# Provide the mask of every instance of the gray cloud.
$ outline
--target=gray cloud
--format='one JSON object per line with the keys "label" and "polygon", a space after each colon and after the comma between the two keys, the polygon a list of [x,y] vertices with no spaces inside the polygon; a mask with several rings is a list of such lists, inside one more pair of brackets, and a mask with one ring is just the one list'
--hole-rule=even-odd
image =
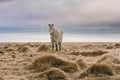
{"label": "gray cloud", "polygon": [[12,1],[14,0],[0,0],[0,2],[7,2]]}
{"label": "gray cloud", "polygon": [[[120,9],[119,11],[120,4],[119,6],[120,1],[118,0],[79,0],[35,0],[37,1],[31,0],[0,0],[1,2],[4,1],[5,1],[4,3],[0,3],[0,25],[3,26],[24,26],[35,26],[46,25],[49,23],[55,23],[56,25],[69,26],[77,26],[82,28],[83,29],[88,29],[88,28],[104,30],[102,29],[112,30],[110,29],[120,30]],[[9,1],[11,3],[6,3]],[[83,26],[85,27],[80,27]]]}

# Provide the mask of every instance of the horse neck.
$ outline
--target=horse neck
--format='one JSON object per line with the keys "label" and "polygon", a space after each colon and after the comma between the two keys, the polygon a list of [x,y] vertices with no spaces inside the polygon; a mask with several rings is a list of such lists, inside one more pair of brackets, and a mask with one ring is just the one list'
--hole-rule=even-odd
{"label": "horse neck", "polygon": [[56,35],[56,31],[57,33],[58,31],[54,26],[53,28],[52,35]]}
{"label": "horse neck", "polygon": [[54,28],[53,26],[53,33],[56,29],[55,26]]}

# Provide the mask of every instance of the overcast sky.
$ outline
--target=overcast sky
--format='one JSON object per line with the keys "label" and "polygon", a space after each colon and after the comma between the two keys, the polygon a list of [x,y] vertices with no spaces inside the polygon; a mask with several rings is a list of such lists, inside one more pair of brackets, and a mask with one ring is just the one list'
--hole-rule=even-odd
{"label": "overcast sky", "polygon": [[31,27],[47,26],[48,23],[53,23],[60,26],[69,27],[69,26],[72,27],[76,26],[82,28],[82,29],[86,29],[91,28],[89,29],[111,30],[120,30],[120,0],[0,0],[0,28],[4,26],[5,27],[6,25],[6,28],[11,28],[12,26],[19,27],[27,27],[27,28]]}

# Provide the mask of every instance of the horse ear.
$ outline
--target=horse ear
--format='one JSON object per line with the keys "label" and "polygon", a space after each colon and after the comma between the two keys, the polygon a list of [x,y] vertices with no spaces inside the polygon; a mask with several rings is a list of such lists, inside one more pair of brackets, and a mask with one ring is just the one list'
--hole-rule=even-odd
{"label": "horse ear", "polygon": [[51,25],[54,26],[54,24]]}
{"label": "horse ear", "polygon": [[47,25],[50,26],[50,24]]}

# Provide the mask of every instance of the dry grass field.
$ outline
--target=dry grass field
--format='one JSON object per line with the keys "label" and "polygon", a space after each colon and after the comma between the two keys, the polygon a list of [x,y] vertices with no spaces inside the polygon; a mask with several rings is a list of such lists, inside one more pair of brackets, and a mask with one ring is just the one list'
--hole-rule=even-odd
{"label": "dry grass field", "polygon": [[51,49],[51,43],[33,42],[35,43],[30,42],[32,43],[0,43],[0,80],[120,80],[120,43],[110,43],[100,42],[92,43],[86,42],[77,43],[79,42],[73,43],[67,42],[62,44],[62,51],[55,52],[57,51],[52,52]]}

